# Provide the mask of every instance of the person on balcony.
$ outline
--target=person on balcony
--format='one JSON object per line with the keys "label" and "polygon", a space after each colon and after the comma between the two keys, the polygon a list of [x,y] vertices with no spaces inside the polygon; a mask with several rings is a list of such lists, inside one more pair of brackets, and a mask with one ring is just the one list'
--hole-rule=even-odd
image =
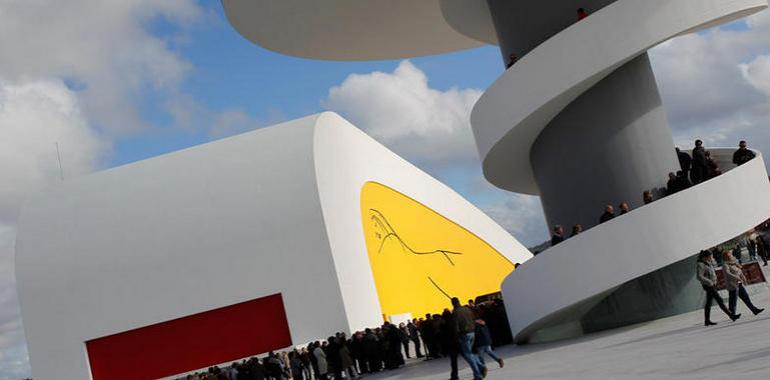
{"label": "person on balcony", "polygon": [[643,193],[643,202],[645,205],[648,204],[652,203],[654,200],[653,196],[652,191],[648,190],[645,190]]}
{"label": "person on balcony", "polygon": [[743,140],[739,142],[739,149],[734,152],[733,157],[733,163],[739,166],[747,162],[756,157],[755,153],[747,148],[747,143]]}
{"label": "person on balcony", "polygon": [[710,150],[705,152],[707,167],[707,178],[710,179],[722,174],[721,170],[716,162],[711,156]]}
{"label": "person on balcony", "polygon": [[680,181],[678,177],[677,179],[677,175],[672,172],[670,172],[668,176],[669,176],[669,181],[668,179],[666,187],[667,193],[667,195],[671,195],[676,193],[682,190],[680,186]]}
{"label": "person on balcony", "polygon": [[685,174],[688,178],[690,172],[692,164],[692,159],[688,153],[681,151],[679,147],[676,147],[675,149],[681,169]]}
{"label": "person on balcony", "polygon": [[743,285],[748,282],[742,270],[742,266],[738,262],[734,256],[730,251],[726,251],[724,255],[724,261],[723,266],[726,282],[726,286],[729,296],[728,304],[730,313],[735,315],[737,304],[737,298],[740,298],[753,314],[757,315],[765,310],[764,309],[758,308],[753,304]]}
{"label": "person on balcony", "polygon": [[571,235],[569,236],[572,237],[576,236],[583,232],[583,228],[581,224],[577,224],[573,226]]}
{"label": "person on balcony", "polygon": [[577,15],[578,21],[580,21],[588,17],[589,15],[589,13],[583,8],[578,8],[577,11]]}
{"label": "person on balcony", "polygon": [[600,217],[600,224],[608,221],[614,218],[615,217],[614,208],[612,205],[607,205],[605,209],[605,211]]}
{"label": "person on balcony", "polygon": [[706,157],[706,153],[705,149],[701,140],[695,140],[695,147],[692,153],[692,164],[690,177],[694,186],[706,180],[707,178],[708,169]]}
{"label": "person on balcony", "polygon": [[551,242],[551,246],[554,246],[560,243],[565,240],[563,227],[561,225],[558,225],[554,226],[553,231]]}
{"label": "person on balcony", "polygon": [[509,56],[508,61],[506,65],[506,70],[513,66],[518,60],[518,57],[513,53],[512,52]]}
{"label": "person on balcony", "polygon": [[620,211],[620,215],[622,215],[626,214],[630,212],[630,207],[628,203],[626,202],[622,202],[619,206]]}
{"label": "person on balcony", "polygon": [[706,294],[706,300],[704,308],[704,312],[705,326],[712,326],[717,324],[710,320],[711,308],[713,301],[716,301],[721,310],[733,321],[739,319],[741,314],[734,314],[727,309],[723,300],[716,290],[717,282],[716,272],[714,268],[714,259],[711,252],[703,250],[699,254],[697,262],[697,278],[701,284]]}

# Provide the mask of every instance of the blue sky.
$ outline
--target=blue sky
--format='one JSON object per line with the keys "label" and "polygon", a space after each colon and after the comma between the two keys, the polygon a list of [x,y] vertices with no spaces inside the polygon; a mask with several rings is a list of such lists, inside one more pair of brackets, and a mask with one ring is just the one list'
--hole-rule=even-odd
{"label": "blue sky", "polygon": [[[206,19],[187,32],[182,42],[175,41],[180,31],[178,26],[162,18],[155,19],[149,27],[155,35],[163,37],[180,54],[193,65],[193,70],[182,85],[182,91],[189,94],[215,112],[234,108],[242,110],[256,119],[269,121],[288,120],[323,111],[322,100],[327,97],[330,88],[339,84],[351,73],[392,72],[401,61],[346,62],[311,60],[282,55],[257,46],[239,35],[227,21],[222,7],[218,2],[200,1],[199,5],[206,10]],[[410,60],[427,74],[431,88],[445,90],[453,87],[482,89],[489,86],[503,70],[499,50],[492,46],[444,55],[415,58]],[[116,140],[110,166],[132,162],[209,141],[210,137],[200,130],[191,131],[167,128]],[[174,123],[162,105],[163,100],[149,90],[141,104],[142,113],[146,120],[160,126],[167,127]]]}

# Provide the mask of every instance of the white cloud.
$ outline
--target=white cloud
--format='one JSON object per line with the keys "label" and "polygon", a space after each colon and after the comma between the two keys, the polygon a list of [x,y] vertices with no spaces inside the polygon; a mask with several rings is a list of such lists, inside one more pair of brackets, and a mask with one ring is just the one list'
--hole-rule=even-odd
{"label": "white cloud", "polygon": [[745,139],[754,147],[770,153],[770,129],[766,128],[770,119],[770,14],[766,11],[726,28],[716,28],[703,33],[687,35],[665,43],[651,52],[652,61],[677,144],[690,147],[695,138],[702,138],[707,146],[736,146],[738,140]]}
{"label": "white cloud", "polygon": [[59,80],[48,79],[18,83],[0,82],[0,378],[20,378],[29,372],[18,304],[16,297],[13,260],[14,256],[15,226],[20,205],[26,196],[50,183],[61,180],[61,168],[67,179],[95,170],[100,156],[108,149],[108,144],[99,138],[82,113],[77,96]]}
{"label": "white cloud", "polygon": [[14,81],[26,78],[63,78],[75,83],[78,88],[83,110],[95,124],[112,132],[127,132],[145,125],[135,105],[146,88],[172,92],[192,66],[171,49],[170,39],[160,39],[148,31],[147,25],[159,18],[169,19],[174,25],[183,27],[201,17],[201,12],[194,0],[114,0],[108,1],[70,0],[66,2],[41,0],[12,0],[0,2],[0,42],[3,52],[0,62],[0,77]]}
{"label": "white cloud", "polygon": [[354,74],[345,79],[342,84],[331,89],[324,106],[339,113],[373,137],[413,163],[428,170],[439,169],[477,159],[477,153],[469,123],[469,116],[473,106],[483,92],[477,89],[452,89],[442,91],[430,88],[426,74],[408,61],[402,61],[393,73],[374,72],[369,74]]}

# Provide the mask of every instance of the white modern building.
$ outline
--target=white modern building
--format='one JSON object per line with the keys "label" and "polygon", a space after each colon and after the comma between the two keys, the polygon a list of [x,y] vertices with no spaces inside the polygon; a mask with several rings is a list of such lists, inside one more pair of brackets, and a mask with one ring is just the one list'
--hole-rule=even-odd
{"label": "white modern building", "polygon": [[[39,379],[117,379],[156,378],[357,329],[439,310],[448,304],[448,295],[468,298],[502,289],[513,334],[519,343],[558,338],[682,312],[699,306],[701,292],[693,281],[691,256],[750,229],[770,216],[770,185],[762,156],[734,169],[727,150],[711,149],[725,174],[660,200],[668,173],[680,167],[646,50],[672,38],[738,19],[766,8],[767,0],[559,0],[547,1],[473,0],[380,1],[336,0],[222,0],[230,22],[245,37],[266,48],[294,56],[332,60],[392,59],[443,53],[491,44],[500,46],[506,70],[477,103],[470,117],[486,178],[501,189],[540,196],[549,224],[582,225],[587,231],[533,258],[514,238],[459,195],[384,148],[335,114],[325,113],[110,170],[59,185],[31,198],[23,210],[17,241],[17,280],[34,378]],[[596,227],[603,205],[630,202],[633,212]],[[656,202],[643,206],[641,194],[648,189],[656,194]],[[207,344],[216,335],[228,349]],[[581,6],[589,16],[575,14]]]}
{"label": "white modern building", "polygon": [[[471,122],[486,178],[494,185],[509,191],[540,196],[549,225],[582,226],[586,231],[582,236],[543,253],[509,276],[503,287],[513,332],[519,342],[569,336],[684,312],[700,306],[702,291],[692,279],[692,262],[686,261],[698,252],[751,229],[770,215],[767,175],[761,159],[675,196],[644,207],[641,193],[651,191],[657,199],[663,197],[668,174],[680,168],[647,50],[672,38],[733,21],[767,8],[767,0],[554,0],[550,1],[456,0],[362,2],[351,0],[302,1],[222,0],[229,20],[244,37],[270,50],[301,57],[334,60],[393,59],[443,53],[490,44],[499,46],[506,70],[473,107]],[[605,205],[617,205],[627,201],[637,211],[595,229]],[[702,224],[685,223],[690,218],[705,218]],[[721,163],[723,170],[729,169],[730,160]]]}
{"label": "white modern building", "polygon": [[[323,113],[61,183],[28,201],[21,219],[17,244],[17,281],[34,379],[124,379],[157,378],[328,337],[338,331],[349,332],[381,324],[385,318],[441,311],[450,304],[442,290],[465,299],[499,291],[501,282],[517,263],[528,260],[532,255],[496,223],[456,193],[397,156],[334,113]],[[437,251],[434,255],[418,256],[404,250]],[[437,231],[435,236],[419,229]]]}

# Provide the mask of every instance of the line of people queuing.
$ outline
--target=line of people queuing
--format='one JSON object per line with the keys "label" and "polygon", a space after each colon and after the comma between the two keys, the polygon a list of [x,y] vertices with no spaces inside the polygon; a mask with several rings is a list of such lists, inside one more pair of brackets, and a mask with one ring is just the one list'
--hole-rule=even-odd
{"label": "line of people queuing", "polygon": [[[677,147],[675,149],[681,169],[675,173],[668,173],[669,179],[666,187],[665,196],[671,195],[723,174],[717,163],[711,156],[711,153],[704,148],[702,140],[697,139],[691,156]],[[733,155],[732,162],[738,166],[745,164],[756,157],[755,153],[748,149],[746,141],[741,140],[738,148]],[[563,226],[555,225],[552,230],[551,246],[555,246],[567,239]],[[618,216],[613,205],[606,205],[604,211],[599,218],[599,224],[607,222]],[[642,194],[642,200],[645,205],[654,202],[653,191],[645,190]],[[629,213],[631,209],[628,202],[621,202],[618,207],[620,216]],[[572,227],[572,234],[568,237],[573,237],[583,232],[583,227],[580,223]]]}
{"label": "line of people queuing", "polygon": [[359,331],[348,337],[342,332],[321,341],[310,342],[306,347],[296,348],[287,352],[271,352],[264,358],[255,357],[235,363],[226,368],[210,367],[206,372],[187,375],[186,380],[323,380],[356,379],[362,375],[400,368],[412,357],[412,346],[415,357],[430,360],[445,357],[450,358],[451,380],[457,380],[457,356],[462,356],[468,363],[477,379],[483,378],[486,374],[485,355],[495,361],[502,367],[505,363],[493,352],[492,347],[510,343],[512,339],[502,299],[476,304],[470,299],[467,306],[461,306],[455,297],[452,301],[454,310],[445,309],[442,314],[426,314],[425,318],[416,318],[398,325],[386,322],[380,327]]}

